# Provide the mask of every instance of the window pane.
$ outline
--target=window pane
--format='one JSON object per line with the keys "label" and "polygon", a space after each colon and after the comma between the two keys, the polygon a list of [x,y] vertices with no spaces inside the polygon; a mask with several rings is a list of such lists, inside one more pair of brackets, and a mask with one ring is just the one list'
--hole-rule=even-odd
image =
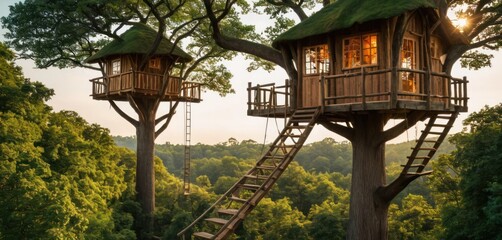
{"label": "window pane", "polygon": [[344,62],[343,67],[348,68],[360,66],[361,62],[360,61],[361,41],[359,37],[352,37],[354,38],[345,39],[344,42]]}
{"label": "window pane", "polygon": [[121,63],[120,59],[116,59],[118,60],[113,60],[112,63],[112,75],[119,74],[120,74],[121,68]]}

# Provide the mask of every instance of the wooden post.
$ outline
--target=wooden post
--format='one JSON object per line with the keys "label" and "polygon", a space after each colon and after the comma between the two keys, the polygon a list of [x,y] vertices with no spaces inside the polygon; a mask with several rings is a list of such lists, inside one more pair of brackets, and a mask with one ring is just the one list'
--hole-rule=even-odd
{"label": "wooden post", "polygon": [[362,100],[363,108],[365,111],[367,107],[366,104],[366,86],[365,69],[364,67],[361,67],[361,71],[362,85]]}
{"label": "wooden post", "polygon": [[248,82],[248,89],[247,87],[248,93],[248,113],[249,115],[249,111],[253,108],[251,108],[252,102],[251,96],[252,88],[251,90],[252,84],[251,82]]}
{"label": "wooden post", "polygon": [[323,73],[321,73],[320,80],[320,95],[321,109],[321,113],[324,113],[325,105],[325,78]]}
{"label": "wooden post", "polygon": [[394,108],[398,107],[397,106],[397,100],[398,84],[398,80],[399,76],[398,75],[397,69],[394,65],[392,68],[391,75],[391,100],[390,102],[391,106],[389,107]]}
{"label": "wooden post", "polygon": [[463,97],[462,95],[463,101],[463,107],[467,108],[468,99],[467,90],[467,81],[468,83],[466,76],[464,76],[463,79]]}
{"label": "wooden post", "polygon": [[[426,102],[427,106],[427,110],[430,110],[431,108],[431,81],[432,77],[431,74],[431,70],[428,66],[427,71],[427,72],[425,76],[425,86],[424,86],[427,96]],[[439,91],[439,89],[435,90],[438,91]]]}

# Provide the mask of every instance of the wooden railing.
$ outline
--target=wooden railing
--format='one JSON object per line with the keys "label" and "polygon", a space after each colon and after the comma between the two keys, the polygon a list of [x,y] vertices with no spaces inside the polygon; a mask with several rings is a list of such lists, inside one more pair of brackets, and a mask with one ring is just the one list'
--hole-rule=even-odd
{"label": "wooden railing", "polygon": [[[391,82],[392,69],[368,71],[361,67],[361,71],[347,74],[329,75],[321,76],[321,101],[323,106],[353,103],[362,103],[364,109],[368,102],[386,101],[390,103],[400,100],[412,100],[418,102],[422,101],[430,108],[431,104],[435,102],[440,102],[444,103],[447,109],[452,104],[463,108],[467,108],[467,79],[454,78],[444,73],[440,73],[410,69],[400,68],[396,69],[398,77],[395,82]],[[416,91],[409,91],[397,90],[394,95],[392,89],[399,89],[399,86],[393,86],[391,85],[401,83],[403,74],[414,75],[414,81],[420,82]],[[355,89],[348,90],[343,84],[343,79],[350,79]],[[376,85],[380,86],[375,90],[375,87],[367,87]]]}
{"label": "wooden railing", "polygon": [[[338,106],[350,104],[362,104],[362,110],[367,109],[367,104],[374,104],[378,103],[385,109],[389,109],[396,108],[395,102],[408,100],[415,103],[421,104],[422,109],[431,109],[432,104],[442,103],[444,105],[438,109],[448,109],[454,106],[466,110],[468,98],[467,95],[467,85],[468,81],[465,77],[461,79],[442,73],[402,68],[392,69],[382,69],[369,71],[365,68],[361,68],[360,72],[356,72],[333,75],[321,75],[320,80],[320,91],[319,96],[321,100],[321,107],[332,106]],[[248,112],[251,110],[259,110],[263,111],[284,107],[289,108],[290,104],[291,88],[290,84],[287,80],[285,86],[275,86],[275,83],[255,86],[248,85]],[[413,75],[413,78],[417,83],[414,90],[405,91],[396,84],[402,84],[403,76]],[[277,103],[278,95],[284,95],[284,103]],[[398,79],[391,80],[393,73]],[[280,92],[279,89],[285,89]]]}
{"label": "wooden railing", "polygon": [[267,110],[273,111],[279,108],[288,109],[290,105],[291,98],[290,81],[286,79],[285,85],[281,86],[277,86],[273,83],[263,85],[259,85],[252,87],[251,83],[248,83],[248,111],[253,110]]}
{"label": "wooden railing", "polygon": [[[102,77],[91,79],[92,84],[92,96],[106,96],[128,92],[140,93],[150,95],[155,95],[160,94],[160,92],[163,88],[163,74],[158,74],[143,72],[132,71],[106,77]],[[174,97],[173,96],[190,98],[191,99],[200,99],[200,84],[191,82],[182,82],[180,78],[169,76],[165,90],[164,96]]]}

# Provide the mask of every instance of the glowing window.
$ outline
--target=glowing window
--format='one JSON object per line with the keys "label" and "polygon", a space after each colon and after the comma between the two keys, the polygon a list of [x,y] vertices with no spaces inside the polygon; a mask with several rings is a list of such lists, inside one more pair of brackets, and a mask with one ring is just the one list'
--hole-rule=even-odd
{"label": "glowing window", "polygon": [[378,41],[377,34],[369,34],[347,38],[343,39],[343,68],[353,68],[368,65],[376,65],[378,61],[378,52],[377,54]]}
{"label": "glowing window", "polygon": [[328,45],[319,45],[317,46],[313,46],[305,48],[304,47],[305,65],[305,75],[324,73],[329,73],[329,65],[330,63]]}
{"label": "glowing window", "polygon": [[[414,40],[408,39],[404,39],[401,51],[401,67],[407,69],[416,69],[416,44]],[[415,74],[410,72],[402,72],[401,76],[402,80],[402,90],[410,92],[416,92],[417,87],[416,78]]]}
{"label": "glowing window", "polygon": [[112,75],[119,74],[121,73],[121,61],[120,59],[116,59],[112,61]]}
{"label": "glowing window", "polygon": [[156,58],[151,58],[149,61],[149,68],[158,69],[160,69],[160,62],[161,62],[159,57],[154,57]]}

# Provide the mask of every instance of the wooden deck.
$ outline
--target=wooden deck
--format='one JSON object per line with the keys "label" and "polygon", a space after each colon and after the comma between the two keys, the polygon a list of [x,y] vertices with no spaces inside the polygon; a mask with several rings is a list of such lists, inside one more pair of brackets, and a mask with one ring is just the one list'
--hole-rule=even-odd
{"label": "wooden deck", "polygon": [[127,94],[131,94],[135,97],[147,97],[155,98],[161,95],[163,101],[201,102],[201,92],[199,83],[187,82],[181,81],[181,79],[177,77],[169,77],[166,83],[164,95],[160,92],[163,87],[163,75],[142,72],[131,71],[106,77],[102,77],[91,79],[92,85],[92,98],[98,100],[108,100],[127,101]]}
{"label": "wooden deck", "polygon": [[[382,110],[388,111],[421,110],[450,112],[457,111],[467,111],[467,81],[465,77],[461,79],[452,77],[443,73],[439,73],[408,69],[396,69],[397,74],[406,73],[414,73],[421,82],[421,90],[416,92],[410,92],[398,90],[394,92],[390,89],[400,89],[390,80],[392,69],[369,71],[362,70],[361,72],[335,75],[325,75],[320,77],[318,94],[324,114],[338,114],[357,111]],[[288,117],[292,111],[291,85],[287,82],[284,86],[275,86],[275,84],[258,85],[253,87],[249,83],[248,92],[248,115],[266,117]],[[298,102],[299,108],[302,102]],[[279,98],[283,101],[278,103]]]}

